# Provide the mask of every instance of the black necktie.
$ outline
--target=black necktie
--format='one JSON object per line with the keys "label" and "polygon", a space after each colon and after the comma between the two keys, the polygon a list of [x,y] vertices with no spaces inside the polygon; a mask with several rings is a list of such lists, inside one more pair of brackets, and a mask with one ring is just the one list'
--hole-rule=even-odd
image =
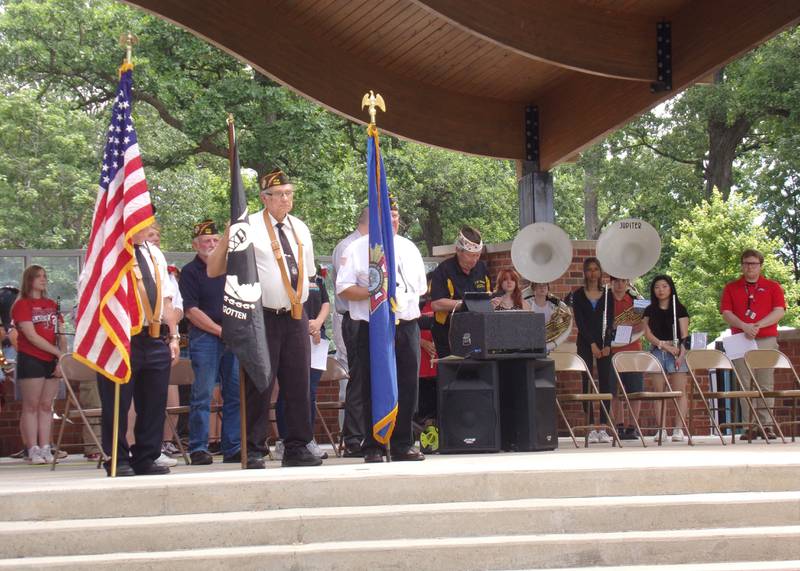
{"label": "black necktie", "polygon": [[290,274],[292,288],[296,291],[298,280],[298,267],[287,237],[283,229],[284,224],[281,222],[277,222],[276,226],[278,230],[279,239]]}
{"label": "black necktie", "polygon": [[142,277],[142,278],[149,301],[151,309],[155,310],[156,302],[156,285],[152,274],[145,257],[139,245],[134,245],[135,253]]}

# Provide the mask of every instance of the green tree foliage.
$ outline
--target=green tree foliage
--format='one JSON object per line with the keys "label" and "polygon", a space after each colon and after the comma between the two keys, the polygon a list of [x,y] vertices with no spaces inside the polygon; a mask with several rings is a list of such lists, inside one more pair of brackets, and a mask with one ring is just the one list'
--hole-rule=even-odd
{"label": "green tree foliage", "polygon": [[703,201],[694,208],[687,217],[678,224],[678,234],[674,241],[674,255],[669,264],[669,272],[674,278],[679,296],[689,311],[692,330],[708,332],[711,340],[728,327],[719,313],[719,300],[725,284],[741,276],[740,255],[745,248],[756,248],[765,254],[763,273],[766,277],[778,281],[783,287],[786,295],[788,310],[780,325],[800,325],[800,308],[796,305],[800,295],[800,286],[793,279],[791,268],[777,255],[783,246],[780,240],[770,238],[761,222],[763,215],[758,209],[753,198],[742,198],[735,194],[725,201],[720,192],[714,190],[710,201]]}

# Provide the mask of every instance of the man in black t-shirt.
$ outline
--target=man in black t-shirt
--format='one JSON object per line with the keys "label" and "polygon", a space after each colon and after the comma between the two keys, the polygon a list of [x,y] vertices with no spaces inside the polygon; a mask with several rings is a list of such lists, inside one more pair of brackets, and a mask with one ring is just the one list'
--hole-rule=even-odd
{"label": "man in black t-shirt", "polygon": [[431,306],[435,314],[435,318],[432,333],[438,356],[442,358],[451,354],[449,338],[450,315],[461,307],[464,292],[492,292],[487,267],[480,259],[483,248],[482,238],[477,230],[469,226],[463,226],[455,242],[456,251],[455,256],[440,263],[431,275]]}

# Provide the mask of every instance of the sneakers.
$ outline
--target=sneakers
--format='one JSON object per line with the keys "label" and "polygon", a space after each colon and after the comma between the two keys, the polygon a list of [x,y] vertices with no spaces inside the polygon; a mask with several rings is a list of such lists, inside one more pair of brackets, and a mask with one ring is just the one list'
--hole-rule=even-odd
{"label": "sneakers", "polygon": [[281,465],[284,467],[295,467],[318,466],[322,464],[322,459],[315,456],[305,447],[296,448],[288,449],[284,451]]}
{"label": "sneakers", "polygon": [[662,430],[657,430],[655,435],[653,438],[654,442],[658,442],[659,440],[659,432],[662,435],[661,442],[664,443],[669,441],[669,437],[668,432],[666,429],[660,429]]}
{"label": "sneakers", "polygon": [[[32,446],[28,451],[28,455],[25,460],[27,463],[40,465],[48,463],[45,459],[42,454],[42,450],[37,446]],[[52,461],[52,454],[50,457]]]}
{"label": "sneakers", "polygon": [[612,437],[608,434],[606,430],[601,430],[597,432],[598,438],[598,442],[601,443],[610,443],[613,441]]}
{"label": "sneakers", "polygon": [[190,454],[191,465],[209,465],[213,463],[213,458],[211,454],[207,451],[203,450],[196,450]]}
{"label": "sneakers", "polygon": [[675,428],[672,433],[672,441],[675,442],[680,442],[684,441],[684,434],[681,428]]}
{"label": "sneakers", "polygon": [[328,454],[324,451],[321,448],[313,438],[306,446],[309,452],[310,452],[316,457],[324,460],[328,458]]}
{"label": "sneakers", "polygon": [[282,460],[284,456],[284,444],[282,440],[278,440],[275,444],[275,448],[273,454],[273,458],[277,460]]}
{"label": "sneakers", "polygon": [[158,466],[173,467],[177,465],[178,461],[163,453],[155,460],[154,464]]}
{"label": "sneakers", "polygon": [[[53,461],[53,455],[51,449],[52,448],[48,445],[40,448],[40,454],[43,459],[45,464],[51,464]],[[56,462],[61,458],[60,453]]]}
{"label": "sneakers", "polygon": [[179,448],[171,441],[163,441],[162,444],[161,451],[163,455],[171,456],[180,454]]}
{"label": "sneakers", "polygon": [[599,434],[597,430],[593,430],[589,433],[588,438],[588,443],[592,444],[593,443],[598,443],[600,442],[599,438]]}

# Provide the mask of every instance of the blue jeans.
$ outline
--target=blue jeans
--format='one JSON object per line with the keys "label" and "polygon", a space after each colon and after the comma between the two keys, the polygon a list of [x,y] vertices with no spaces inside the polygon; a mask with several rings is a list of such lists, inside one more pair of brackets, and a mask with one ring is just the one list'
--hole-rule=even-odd
{"label": "blue jeans", "polygon": [[189,345],[189,352],[195,377],[191,390],[189,422],[189,453],[208,449],[208,441],[210,406],[214,385],[219,377],[221,383],[221,391],[223,400],[221,450],[226,457],[239,451],[241,442],[240,429],[239,363],[234,354],[225,347],[221,339],[209,333],[193,328],[190,334]]}
{"label": "blue jeans", "polygon": [[[317,390],[323,371],[311,368],[309,377],[310,387],[310,419],[312,434],[314,429],[316,414],[316,396]],[[283,439],[286,431],[286,424],[284,416],[284,405],[279,392],[275,408],[276,423],[280,439]]]}

